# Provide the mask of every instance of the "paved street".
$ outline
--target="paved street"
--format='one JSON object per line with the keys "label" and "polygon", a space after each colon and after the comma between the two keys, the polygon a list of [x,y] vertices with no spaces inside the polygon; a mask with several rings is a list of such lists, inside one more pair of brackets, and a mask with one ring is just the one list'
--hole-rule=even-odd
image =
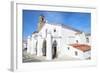
{"label": "paved street", "polygon": [[[28,54],[24,51],[23,56],[23,61],[24,63],[31,62],[41,62],[48,61],[47,59],[46,61],[46,56],[39,56]],[[72,61],[77,60],[78,60],[80,59],[73,58],[69,56],[62,56],[64,57],[59,57],[55,58],[52,60],[50,61],[65,61],[74,60]]]}
{"label": "paved street", "polygon": [[24,51],[23,54],[23,61],[24,63],[29,62],[40,62],[45,61],[45,57],[43,56],[37,57],[36,55],[32,55],[25,52],[27,51]]}

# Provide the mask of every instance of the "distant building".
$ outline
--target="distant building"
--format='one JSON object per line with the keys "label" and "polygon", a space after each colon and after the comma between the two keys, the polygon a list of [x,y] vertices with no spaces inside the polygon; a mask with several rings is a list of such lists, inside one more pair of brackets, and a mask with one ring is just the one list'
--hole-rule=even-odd
{"label": "distant building", "polygon": [[53,23],[49,24],[45,19],[44,16],[40,16],[38,26],[38,31],[32,33],[32,35],[28,37],[27,42],[27,53],[34,54],[36,54],[38,56],[46,56],[47,61],[48,60],[51,60],[58,57],[64,57],[62,56],[66,55],[76,58],[82,59],[86,59],[91,57],[91,48],[90,44],[91,40],[91,35],[89,35],[85,34],[85,33],[73,28],[66,25],[60,24],[51,24]]}

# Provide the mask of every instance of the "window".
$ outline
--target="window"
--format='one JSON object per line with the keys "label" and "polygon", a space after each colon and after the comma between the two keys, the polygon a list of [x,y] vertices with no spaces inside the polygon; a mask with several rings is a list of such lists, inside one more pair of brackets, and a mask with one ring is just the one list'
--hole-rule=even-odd
{"label": "window", "polygon": [[78,52],[76,50],[75,53],[76,57],[78,54]]}
{"label": "window", "polygon": [[56,32],[56,29],[54,29],[54,32]]}
{"label": "window", "polygon": [[87,43],[89,43],[89,38],[86,38]]}
{"label": "window", "polygon": [[68,51],[70,49],[68,46]]}
{"label": "window", "polygon": [[76,43],[78,43],[78,40],[76,40]]}

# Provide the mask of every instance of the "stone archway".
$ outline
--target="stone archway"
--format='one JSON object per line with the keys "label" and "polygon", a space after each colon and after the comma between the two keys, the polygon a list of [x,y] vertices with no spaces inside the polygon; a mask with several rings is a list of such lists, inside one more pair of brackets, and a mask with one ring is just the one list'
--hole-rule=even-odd
{"label": "stone archway", "polygon": [[57,56],[57,44],[56,40],[55,40],[52,45],[52,59],[56,58]]}
{"label": "stone archway", "polygon": [[46,56],[46,40],[45,41],[44,39],[43,44],[42,50],[43,56]]}

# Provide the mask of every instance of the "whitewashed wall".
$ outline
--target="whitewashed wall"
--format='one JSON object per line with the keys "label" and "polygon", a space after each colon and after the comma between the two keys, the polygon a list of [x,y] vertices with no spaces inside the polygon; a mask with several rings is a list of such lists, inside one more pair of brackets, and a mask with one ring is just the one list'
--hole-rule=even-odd
{"label": "whitewashed wall", "polygon": [[80,44],[86,44],[86,38],[85,33],[83,33],[76,36],[78,36],[77,40],[78,39]]}
{"label": "whitewashed wall", "polygon": [[[56,40],[57,44],[57,55],[60,56],[64,55],[68,55],[73,57],[82,59],[88,57],[89,53],[86,53],[86,54],[83,52],[77,49],[72,47],[73,46],[67,46],[70,44],[76,43],[76,40],[78,40],[78,43],[85,44],[86,44],[86,37],[84,33],[76,35],[74,35],[78,32],[65,28],[64,28],[58,24],[59,25],[45,23],[45,24],[42,28],[38,34],[38,36],[36,40],[33,34],[31,38],[28,38],[28,50],[26,50],[32,54],[36,54],[36,42],[38,42],[37,47],[37,56],[42,56],[43,54],[42,50],[43,46],[43,41],[46,40],[47,42],[46,46],[47,45],[46,53],[47,51],[46,55],[47,53],[47,59],[51,59],[52,54],[51,50],[52,52],[52,45],[55,40]],[[78,53],[78,54],[76,57],[75,52],[76,50]],[[68,51],[68,47],[70,48]],[[53,31],[56,30],[55,32]],[[48,44],[49,42],[49,46]]]}
{"label": "whitewashed wall", "polygon": [[90,56],[91,58],[91,51],[86,51],[88,52],[84,52],[83,57],[85,59],[89,58]]}
{"label": "whitewashed wall", "polygon": [[[41,34],[43,38],[46,38],[47,33],[51,33],[51,35],[57,37],[61,36],[61,26],[59,25],[52,24],[54,25],[46,23],[45,24],[39,33],[40,34]],[[56,31],[57,32],[54,32],[54,28]]]}
{"label": "whitewashed wall", "polygon": [[[62,28],[61,33],[62,34],[61,38],[62,36],[61,41],[61,48],[63,48],[61,52],[61,54],[66,54],[67,49],[66,51],[67,48],[65,47],[69,44],[75,43],[75,41],[74,37],[76,32],[65,28]],[[72,37],[74,38],[69,38]]]}
{"label": "whitewashed wall", "polygon": [[36,54],[36,43],[37,41],[34,37],[34,35],[32,35],[31,40],[31,54]]}
{"label": "whitewashed wall", "polygon": [[[71,46],[68,46],[66,49],[67,49],[66,54],[72,57],[80,59],[85,59],[91,56],[91,55],[90,51],[84,52],[80,50],[78,50],[78,49]],[[77,52],[77,56],[76,57],[75,52]],[[68,47],[70,48],[68,51]]]}
{"label": "whitewashed wall", "polygon": [[31,38],[32,37],[28,36],[27,43],[27,53],[31,53]]}
{"label": "whitewashed wall", "polygon": [[43,40],[39,34],[38,37],[37,42],[38,40],[37,49],[37,56],[42,56],[42,50]]}

